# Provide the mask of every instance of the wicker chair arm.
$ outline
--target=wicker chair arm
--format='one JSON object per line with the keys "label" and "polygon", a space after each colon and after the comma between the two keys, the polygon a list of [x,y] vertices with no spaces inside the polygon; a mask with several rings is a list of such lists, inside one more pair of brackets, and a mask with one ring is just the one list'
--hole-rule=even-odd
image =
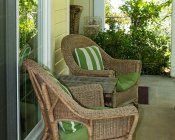
{"label": "wicker chair arm", "polygon": [[114,77],[115,76],[115,72],[112,70],[88,70],[80,69],[80,68],[73,72],[74,75],[80,76],[84,75],[89,76],[93,76],[108,77]]}
{"label": "wicker chair arm", "polygon": [[[99,110],[97,110],[86,108],[74,102],[75,103],[68,107],[67,105],[66,109],[67,108],[66,110],[64,104],[63,107],[60,103],[58,106],[58,103],[55,107],[54,112],[55,110],[54,116],[57,120],[60,119],[70,119],[75,120],[80,122],[84,122],[88,125],[89,122],[91,121],[106,120],[115,119],[126,118],[135,116],[138,117],[138,111],[136,108],[136,107],[129,105],[131,106],[126,106],[122,107],[114,108]],[[72,102],[71,100],[70,102]]]}
{"label": "wicker chair arm", "polygon": [[121,74],[125,74],[131,72],[136,72],[141,73],[141,66],[142,68],[141,61],[139,60],[126,60],[116,59],[112,59],[109,66],[110,68],[111,69],[115,71],[116,73],[116,75]]}
{"label": "wicker chair arm", "polygon": [[97,110],[87,109],[83,111],[85,111],[84,113],[81,112],[83,116],[83,114],[87,117],[84,118],[89,118],[91,120],[100,120],[114,118],[126,117],[136,115],[138,115],[138,109],[137,111],[136,107],[132,106],[124,106],[126,107],[122,107],[107,109],[101,110]]}
{"label": "wicker chair arm", "polygon": [[[79,104],[68,95],[65,95],[63,96],[67,98],[67,100],[66,102],[62,104],[63,103],[57,103],[55,107],[54,105],[54,112],[55,118],[64,119],[69,119],[78,120],[78,121],[83,119],[84,120],[92,121],[95,120],[99,120],[112,119],[116,118],[127,117],[131,116],[138,115],[138,111],[135,107],[131,105],[122,107],[114,108],[105,109],[101,110],[96,110],[84,107]],[[67,104],[67,106],[64,105]]]}
{"label": "wicker chair arm", "polygon": [[[76,102],[72,100],[70,96],[66,95],[68,100],[69,97],[69,101],[62,104],[63,103],[55,105],[54,113],[54,117],[57,123],[60,120],[72,120],[74,121],[83,123],[88,129],[89,134],[93,133],[93,137],[97,138],[102,135],[105,139],[110,138],[109,134],[113,133],[113,137],[118,137],[116,132],[120,132],[120,130],[124,131],[124,136],[127,135],[131,138],[134,131],[138,121],[138,113],[137,109],[133,106],[128,106],[116,108],[100,110],[96,110],[90,109],[83,107]],[[65,106],[66,103],[69,106]],[[100,130],[103,129],[102,131]],[[104,134],[102,133],[105,132]]]}
{"label": "wicker chair arm", "polygon": [[[132,138],[132,136],[137,125],[138,119],[139,117],[137,109],[133,106],[129,106],[117,108],[112,109],[98,110],[87,109],[79,106],[72,116],[70,117],[69,117],[66,115],[65,114],[62,118],[61,116],[61,120],[71,120],[82,123],[88,128],[89,134],[93,134],[93,138],[92,139],[100,138],[103,139],[107,139],[111,138],[111,135],[115,138],[123,136],[126,136],[126,139],[131,140]],[[57,118],[59,117],[54,116]],[[64,112],[64,113],[68,114],[65,112]]]}
{"label": "wicker chair arm", "polygon": [[139,116],[137,111],[138,110],[132,107],[127,107],[129,108],[115,109],[105,110],[107,111],[106,114],[111,114],[104,117],[98,118],[97,119],[93,119],[93,125],[94,131],[93,133],[94,137],[98,137],[100,139],[107,139],[111,137],[111,133],[113,136],[114,137],[120,137],[125,135],[127,140],[131,140],[134,132],[137,125]]}
{"label": "wicker chair arm", "polygon": [[77,102],[83,106],[87,107],[104,106],[103,89],[101,85],[97,84],[87,84],[89,85],[85,85],[73,87],[68,88],[71,90],[71,91],[73,95]]}

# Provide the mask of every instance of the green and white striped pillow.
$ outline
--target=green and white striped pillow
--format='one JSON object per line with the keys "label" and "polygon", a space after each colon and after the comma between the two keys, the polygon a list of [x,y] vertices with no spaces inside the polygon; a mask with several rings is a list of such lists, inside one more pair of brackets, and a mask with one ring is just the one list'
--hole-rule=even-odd
{"label": "green and white striped pillow", "polygon": [[82,69],[91,70],[104,70],[104,67],[101,54],[99,48],[96,46],[89,46],[91,47],[79,48],[75,48],[75,59],[77,63]]}
{"label": "green and white striped pillow", "polygon": [[59,121],[59,127],[63,132],[67,134],[74,133],[78,130],[81,129],[82,129],[83,125],[80,123],[79,123],[72,121]]}
{"label": "green and white striped pillow", "polygon": [[[73,133],[82,128],[82,124],[80,123],[79,123],[72,121],[59,121],[59,128],[63,130],[62,131],[66,133],[66,134]],[[72,96],[72,95],[70,91],[64,84],[57,80],[47,67],[43,66],[43,67],[47,72],[51,77],[52,75],[52,77],[59,85],[71,98]]]}

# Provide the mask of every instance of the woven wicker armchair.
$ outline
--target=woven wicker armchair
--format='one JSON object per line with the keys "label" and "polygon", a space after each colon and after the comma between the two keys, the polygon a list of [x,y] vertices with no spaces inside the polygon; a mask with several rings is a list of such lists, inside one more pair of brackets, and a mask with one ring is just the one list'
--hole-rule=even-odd
{"label": "woven wicker armchair", "polygon": [[76,87],[73,87],[70,89],[76,101],[67,94],[65,92],[53,78],[53,77],[48,74],[44,69],[35,62],[31,60],[25,60],[24,65],[25,69],[27,69],[39,103],[44,120],[45,126],[45,130],[42,139],[44,140],[48,139],[55,140],[59,140],[60,138],[58,131],[58,122],[61,120],[72,120],[80,122],[86,126],[88,131],[89,140],[115,139],[126,140],[131,140],[138,121],[138,113],[137,109],[133,106],[120,107],[113,109],[97,110],[87,109],[93,106],[104,106],[103,94],[101,86],[96,84]]}
{"label": "woven wicker armchair", "polygon": [[[62,41],[61,47],[64,58],[65,61],[70,70],[71,74],[79,76],[83,75],[88,76],[102,76],[108,77],[106,76],[113,77],[122,74],[128,74],[126,73],[136,72],[141,73],[141,61],[137,60],[127,60],[115,59],[110,56],[93,41],[85,36],[81,35],[70,34],[70,35],[65,36]],[[75,48],[79,48],[91,46],[93,45],[99,47],[102,57],[105,69],[106,70],[89,70],[81,69],[77,64],[74,59],[74,52]],[[138,99],[137,95],[138,87],[138,81],[136,84],[127,90],[122,92],[117,92],[113,94],[112,105],[114,107],[125,105],[129,103],[134,103],[137,107],[138,103]]]}

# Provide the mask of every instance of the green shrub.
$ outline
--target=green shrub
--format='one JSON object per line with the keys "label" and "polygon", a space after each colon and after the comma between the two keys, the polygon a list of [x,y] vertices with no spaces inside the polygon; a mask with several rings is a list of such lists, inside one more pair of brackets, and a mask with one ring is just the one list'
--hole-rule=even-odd
{"label": "green shrub", "polygon": [[20,41],[19,39],[20,43],[20,50],[26,49],[25,48],[27,45],[28,47],[30,43],[29,43],[32,38],[37,35],[37,1],[35,0],[20,0],[19,3],[19,33]]}
{"label": "green shrub", "polygon": [[19,63],[21,67],[23,60],[24,60],[29,57],[34,58],[35,60],[34,54],[34,50],[36,47],[33,41],[37,36],[37,4],[37,0],[19,0]]}
{"label": "green shrub", "polygon": [[[142,73],[147,74],[162,74],[162,69],[169,67],[169,63],[170,53],[169,49],[170,47],[170,31],[166,33],[166,23],[168,19],[170,22],[171,4],[171,0],[168,0],[161,3],[163,1],[156,2],[152,1],[138,0],[126,0],[123,6],[120,7],[120,11],[129,18],[130,18],[129,31],[126,32],[122,27],[121,23],[116,20],[108,20],[109,25],[110,29],[105,32],[101,32],[97,35],[91,38],[100,46],[110,55],[115,58],[124,59],[138,59],[142,61]],[[108,15],[111,15],[110,10],[108,10]]]}
{"label": "green shrub", "polygon": [[[163,36],[158,36],[152,33],[146,33],[149,34],[148,36],[142,35],[142,33],[137,32],[137,35],[134,37],[133,34],[125,33],[125,31],[123,30],[118,29],[117,31],[113,30],[108,30],[105,32],[100,32],[98,35],[90,37],[100,46],[110,55],[115,58],[122,59],[137,59],[142,61],[142,73],[145,74],[162,74],[162,69],[166,67],[169,67],[169,61],[170,53],[168,49],[169,48],[167,44],[168,44],[169,38],[161,37]],[[135,37],[138,37],[136,41]]]}

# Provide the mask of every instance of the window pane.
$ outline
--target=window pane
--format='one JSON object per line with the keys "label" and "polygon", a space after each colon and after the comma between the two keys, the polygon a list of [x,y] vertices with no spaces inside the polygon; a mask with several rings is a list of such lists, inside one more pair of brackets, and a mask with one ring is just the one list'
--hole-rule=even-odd
{"label": "window pane", "polygon": [[25,72],[22,68],[22,63],[26,58],[30,58],[35,60],[37,62],[38,48],[37,44],[38,40],[38,24],[37,26],[38,20],[37,22],[38,16],[38,0],[19,0],[19,22],[20,42],[20,46],[19,50],[20,50],[19,56],[20,74],[20,102],[21,130],[21,138],[24,139],[30,132],[39,121],[40,119],[40,115],[37,102],[31,83],[29,79],[28,73]]}

